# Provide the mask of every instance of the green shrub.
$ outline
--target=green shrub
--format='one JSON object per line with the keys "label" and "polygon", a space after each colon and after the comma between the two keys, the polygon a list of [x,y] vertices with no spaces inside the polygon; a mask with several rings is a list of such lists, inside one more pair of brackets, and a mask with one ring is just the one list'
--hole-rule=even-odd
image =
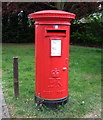
{"label": "green shrub", "polygon": [[[34,27],[33,22],[28,19],[27,16],[28,15],[23,15],[25,16],[19,19],[17,15],[11,15],[8,19],[8,16],[3,16],[2,25],[2,42],[5,43],[27,43],[34,42]],[[71,27],[71,44],[87,45],[92,46],[102,46],[103,30],[103,23],[99,21],[93,21],[93,22],[82,24],[72,24]]]}
{"label": "green shrub", "polygon": [[97,22],[90,22],[92,23],[80,24],[75,24],[71,26],[71,43],[74,44],[87,45],[96,46],[100,46],[100,48],[102,44],[103,30],[102,32],[103,27],[103,23]]}
{"label": "green shrub", "polygon": [[22,17],[19,19],[17,14],[13,14],[10,16],[8,17],[10,18],[3,16],[2,25],[2,34],[3,32],[2,38],[2,42],[5,43],[26,43],[30,42],[29,43],[34,41],[34,28],[33,24],[32,26],[29,26],[28,19],[27,15],[26,15],[23,17]]}

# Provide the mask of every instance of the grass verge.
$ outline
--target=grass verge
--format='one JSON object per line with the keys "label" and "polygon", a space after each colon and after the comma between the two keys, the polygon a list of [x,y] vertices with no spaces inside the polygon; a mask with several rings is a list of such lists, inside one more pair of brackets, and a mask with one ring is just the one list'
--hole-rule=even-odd
{"label": "grass verge", "polygon": [[[70,58],[69,85],[69,102],[64,106],[60,106],[59,109],[55,110],[51,110],[45,107],[37,108],[34,102],[34,96],[35,72],[34,65],[35,67],[34,54],[34,45],[32,44],[3,44],[2,59],[2,66],[3,76],[2,81],[4,94],[9,110],[10,114],[12,118],[29,118],[75,118],[82,117],[87,114],[96,111],[100,110],[101,106],[101,49],[97,48],[92,48],[75,46],[71,46],[70,51]],[[13,92],[13,57],[18,55],[19,59],[19,76],[20,94],[19,99],[15,100]]]}

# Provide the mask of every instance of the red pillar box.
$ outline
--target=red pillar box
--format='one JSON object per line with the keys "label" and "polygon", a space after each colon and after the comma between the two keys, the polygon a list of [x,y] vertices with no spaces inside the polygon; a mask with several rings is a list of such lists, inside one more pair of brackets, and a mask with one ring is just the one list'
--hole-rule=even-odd
{"label": "red pillar box", "polygon": [[69,59],[70,38],[70,25],[71,25],[70,21],[73,19],[75,19],[75,14],[58,10],[45,10],[41,11],[30,14],[30,18],[34,20],[35,22],[35,44],[36,50],[35,48],[36,62],[36,93],[35,91],[36,102],[41,101],[46,104],[53,105],[59,103],[66,103],[68,99],[68,73],[69,67],[68,69]]}

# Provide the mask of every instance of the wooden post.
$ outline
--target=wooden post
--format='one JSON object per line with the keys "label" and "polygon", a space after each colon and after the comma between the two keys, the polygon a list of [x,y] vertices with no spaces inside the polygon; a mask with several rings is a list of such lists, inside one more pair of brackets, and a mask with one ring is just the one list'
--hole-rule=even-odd
{"label": "wooden post", "polygon": [[13,57],[13,67],[14,81],[14,93],[16,99],[19,95],[19,88],[18,75],[18,57]]}

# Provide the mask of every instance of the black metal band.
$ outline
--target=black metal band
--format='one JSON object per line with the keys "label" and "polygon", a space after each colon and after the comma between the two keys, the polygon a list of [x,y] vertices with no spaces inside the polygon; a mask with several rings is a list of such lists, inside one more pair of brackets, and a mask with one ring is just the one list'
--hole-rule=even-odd
{"label": "black metal band", "polygon": [[51,100],[43,99],[35,95],[35,102],[38,104],[43,104],[47,106],[48,107],[53,108],[57,108],[58,105],[66,104],[68,100],[68,97],[66,97],[62,99],[55,100]]}

